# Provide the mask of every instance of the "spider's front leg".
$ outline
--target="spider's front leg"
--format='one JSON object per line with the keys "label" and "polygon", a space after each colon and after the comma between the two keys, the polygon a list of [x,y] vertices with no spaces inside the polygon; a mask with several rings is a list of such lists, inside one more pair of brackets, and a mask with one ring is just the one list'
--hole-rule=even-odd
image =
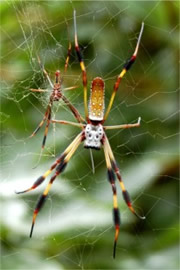
{"label": "spider's front leg", "polygon": [[88,113],[87,96],[87,78],[86,69],[82,55],[79,47],[78,40],[77,31],[76,16],[76,12],[74,9],[74,28],[75,36],[74,34],[75,40],[75,48],[76,52],[80,65],[80,66],[82,73],[83,88],[84,94],[84,104],[86,120],[88,120]]}
{"label": "spider's front leg", "polygon": [[121,81],[124,76],[126,73],[131,67],[135,61],[137,56],[138,51],[141,39],[144,27],[144,22],[142,22],[141,29],[139,35],[134,52],[132,56],[128,59],[124,65],[123,69],[122,70],[118,76],[114,85],[113,91],[107,108],[104,118],[104,122],[106,120],[108,116],[115,98],[117,92]]}
{"label": "spider's front leg", "polygon": [[72,47],[69,36],[69,31],[68,22],[66,21],[68,36],[69,41],[67,55],[65,62],[64,72],[66,73],[68,66],[71,53]]}

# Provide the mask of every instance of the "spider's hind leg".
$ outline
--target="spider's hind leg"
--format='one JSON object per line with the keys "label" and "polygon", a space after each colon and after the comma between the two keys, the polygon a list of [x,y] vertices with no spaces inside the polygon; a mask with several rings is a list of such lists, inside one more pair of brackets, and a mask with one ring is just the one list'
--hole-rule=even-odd
{"label": "spider's hind leg", "polygon": [[132,205],[132,202],[129,194],[127,190],[126,189],[121,176],[120,173],[120,172],[115,159],[110,145],[108,140],[106,136],[105,137],[105,143],[107,146],[109,155],[112,165],[114,171],[119,181],[120,186],[122,190],[123,197],[127,205],[131,212],[139,218],[141,219],[145,219],[145,216],[141,216],[137,213]]}
{"label": "spider's hind leg", "polygon": [[56,170],[54,174],[51,178],[43,193],[36,204],[33,214],[32,224],[30,233],[30,237],[32,237],[33,230],[36,218],[39,212],[44,204],[51,187],[53,183],[57,177],[59,175],[64,171],[67,165],[73,154],[74,154],[78,147],[84,139],[84,135],[82,131],[66,149],[61,156],[61,160],[60,162],[56,162],[51,168],[52,169],[48,170],[41,178],[44,180],[51,172],[53,168],[54,169],[56,166]]}
{"label": "spider's hind leg", "polygon": [[105,141],[103,145],[104,147],[104,151],[106,164],[108,172],[108,179],[111,185],[113,194],[113,216],[115,228],[114,246],[113,251],[113,258],[115,258],[116,252],[117,241],[118,239],[120,227],[120,215],[118,207],[117,194],[117,192],[115,182],[115,177],[111,163],[108,151],[107,143]]}
{"label": "spider's hind leg", "polygon": [[76,145],[81,139],[83,135],[80,133],[69,145],[62,154],[61,154],[47,171],[37,179],[31,187],[25,190],[21,191],[15,191],[16,194],[22,194],[30,191],[35,189],[44,182],[47,177],[58,165],[59,164],[61,164],[64,159],[65,159],[69,152],[73,149],[74,145]]}

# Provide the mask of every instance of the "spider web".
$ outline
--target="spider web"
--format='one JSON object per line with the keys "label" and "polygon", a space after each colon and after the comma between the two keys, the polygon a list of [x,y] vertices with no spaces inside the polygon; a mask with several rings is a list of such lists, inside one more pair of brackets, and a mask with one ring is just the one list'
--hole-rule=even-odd
{"label": "spider web", "polygon": [[[146,269],[178,269],[178,206],[178,152],[177,147],[178,127],[178,77],[176,59],[178,55],[177,44],[178,23],[176,11],[179,5],[174,1],[131,2],[127,1],[112,2],[104,1],[95,2],[73,1],[43,1],[17,2],[5,1],[2,6],[1,90],[1,124],[2,128],[1,159],[2,178],[1,185],[1,202],[3,211],[1,215],[2,261],[2,269]],[[87,70],[88,86],[94,77],[100,76],[104,79],[106,87],[105,102],[107,107],[114,83],[125,62],[131,55],[135,46],[142,21],[146,23],[136,63],[123,79],[107,121],[107,125],[112,125],[136,122],[139,116],[143,117],[141,127],[137,129],[107,131],[107,135],[120,168],[124,183],[132,197],[134,206],[138,212],[146,216],[146,222],[137,221],[131,214],[122,199],[121,192],[117,181],[119,207],[121,212],[122,225],[118,242],[116,262],[111,259],[114,231],[112,220],[112,192],[107,177],[103,151],[93,151],[94,172],[92,166],[90,152],[80,146],[70,161],[65,172],[55,181],[49,194],[47,202],[37,218],[33,238],[29,240],[28,235],[35,203],[47,184],[48,180],[34,191],[21,196],[15,195],[13,190],[22,190],[31,186],[33,182],[49,168],[56,158],[75,137],[80,131],[74,127],[59,125],[50,125],[45,149],[41,156],[41,147],[44,131],[44,126],[31,140],[29,137],[42,119],[46,109],[51,89],[37,60],[37,54],[53,82],[55,70],[60,69],[63,76],[63,88],[78,85],[77,89],[63,92],[84,117],[83,93],[80,67],[74,51],[73,8],[77,11],[78,36]],[[53,119],[76,121],[67,107],[61,101],[53,103]],[[72,43],[72,51],[67,72],[63,75],[69,39]],[[30,91],[31,88],[49,89],[48,93],[35,93]]]}

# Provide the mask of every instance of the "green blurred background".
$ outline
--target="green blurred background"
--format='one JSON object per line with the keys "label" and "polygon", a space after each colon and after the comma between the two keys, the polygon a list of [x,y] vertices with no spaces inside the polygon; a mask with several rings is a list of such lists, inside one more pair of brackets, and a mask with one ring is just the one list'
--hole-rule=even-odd
{"label": "green blurred background", "polygon": [[[2,175],[0,192],[1,196],[1,269],[175,269],[179,269],[178,224],[179,209],[178,146],[178,18],[179,4],[175,1],[64,1],[3,1],[1,5],[1,166]],[[56,156],[61,153],[80,130],[68,126],[52,125],[49,131],[46,147],[39,161],[44,128],[32,139],[27,139],[41,120],[47,104],[49,93],[31,93],[30,88],[50,88],[37,62],[37,53],[53,80],[56,68],[63,72],[69,38],[73,48],[68,70],[64,77],[63,87],[78,85],[78,89],[64,93],[84,116],[83,95],[80,68],[74,50],[73,9],[76,8],[79,41],[84,57],[88,75],[88,87],[95,75],[104,78],[106,85],[106,95],[105,100],[107,106],[116,77],[120,72],[125,61],[133,53],[142,20],[145,26],[137,61],[123,80],[106,124],[136,123],[138,116],[142,117],[141,127],[137,129],[114,131],[108,131],[107,134],[120,167],[125,184],[132,198],[136,210],[147,216],[145,221],[139,220],[130,213],[123,200],[118,185],[118,196],[122,222],[115,261],[112,257],[114,230],[112,219],[112,192],[108,180],[103,151],[93,151],[95,173],[93,173],[89,151],[81,146],[73,157],[62,176],[55,181],[45,206],[38,216],[32,240],[29,236],[33,210],[37,199],[42,192],[48,180],[34,191],[23,195],[15,195],[14,190],[22,190],[29,187],[54,161]],[[53,107],[53,118],[75,121],[73,116],[61,101]],[[70,31],[68,38],[66,21]]]}

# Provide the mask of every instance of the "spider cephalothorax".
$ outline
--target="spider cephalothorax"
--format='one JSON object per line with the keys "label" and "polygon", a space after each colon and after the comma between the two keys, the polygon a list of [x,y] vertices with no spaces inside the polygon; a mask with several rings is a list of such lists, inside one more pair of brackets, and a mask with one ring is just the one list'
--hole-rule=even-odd
{"label": "spider cephalothorax", "polygon": [[55,73],[55,82],[53,88],[52,94],[51,97],[53,101],[59,101],[62,96],[61,85],[61,81],[60,72],[58,69]]}
{"label": "spider cephalothorax", "polygon": [[85,148],[89,148],[98,150],[100,149],[102,144],[102,140],[104,133],[103,126],[100,124],[95,125],[93,124],[87,124],[85,128],[85,137],[84,146]]}
{"label": "spider cephalothorax", "polygon": [[[87,99],[87,78],[85,65],[79,48],[77,36],[76,18],[76,14],[74,10],[75,45],[75,48],[82,72],[82,76],[84,95],[84,105],[86,121],[80,121],[82,117],[77,110],[79,123],[76,123],[63,120],[50,120],[54,123],[66,124],[78,127],[82,130],[63,152],[46,172],[36,180],[30,188],[17,193],[23,193],[34,189],[41,184],[52,171],[55,170],[55,172],[52,176],[48,184],[36,205],[34,210],[30,236],[31,237],[37,215],[44,203],[50,189],[56,177],[64,171],[69,161],[81,143],[84,142],[84,146],[87,148],[99,149],[102,147],[104,151],[104,154],[107,170],[108,179],[112,189],[113,197],[113,214],[115,229],[115,233],[113,253],[113,257],[115,258],[116,248],[120,227],[120,215],[118,205],[115,177],[118,179],[125,202],[132,213],[143,219],[146,217],[141,217],[135,212],[129,194],[126,189],[124,184],[111,147],[108,139],[106,135],[106,130],[115,129],[122,129],[136,127],[140,127],[140,116],[137,123],[111,126],[105,126],[103,125],[109,114],[117,91],[122,78],[132,65],[136,58],[144,24],[142,23],[141,29],[135,50],[131,58],[127,60],[122,70],[118,76],[114,85],[113,91],[105,115],[104,112],[104,80],[98,77],[92,80],[89,109],[88,112]],[[72,113],[76,114],[76,110]]]}

